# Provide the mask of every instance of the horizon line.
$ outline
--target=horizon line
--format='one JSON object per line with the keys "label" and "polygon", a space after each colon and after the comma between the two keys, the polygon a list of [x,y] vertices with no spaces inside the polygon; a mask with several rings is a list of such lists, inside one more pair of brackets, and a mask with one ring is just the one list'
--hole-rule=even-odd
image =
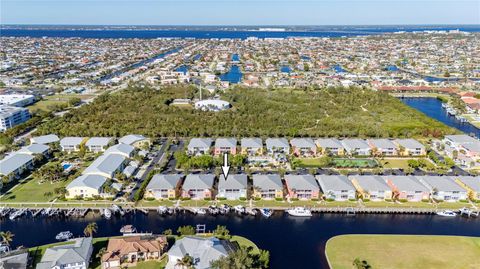
{"label": "horizon line", "polygon": [[48,24],[50,23],[42,24],[20,23],[0,23],[0,26],[145,26],[168,27],[186,27],[190,26],[201,27],[243,27],[255,27],[259,26],[278,27],[298,27],[302,26],[306,27],[331,26],[480,26],[480,23],[476,24],[447,23],[443,24],[442,23],[428,24],[362,24],[283,24],[285,25],[279,24]]}

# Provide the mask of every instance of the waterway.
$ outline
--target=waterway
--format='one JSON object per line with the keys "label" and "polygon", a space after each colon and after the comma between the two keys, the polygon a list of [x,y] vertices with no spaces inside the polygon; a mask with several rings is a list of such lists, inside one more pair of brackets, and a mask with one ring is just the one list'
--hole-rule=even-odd
{"label": "waterway", "polygon": [[429,98],[421,97],[417,98],[411,97],[406,98],[401,98],[401,101],[407,105],[418,110],[426,115],[439,121],[451,127],[453,127],[467,134],[477,136],[475,137],[480,137],[480,129],[467,122],[463,123],[458,120],[454,117],[447,114],[446,110],[442,107],[442,103],[439,99],[435,98]]}
{"label": "waterway", "polygon": [[243,75],[239,66],[237,65],[232,65],[229,71],[219,76],[220,80],[225,81],[227,81],[235,84],[240,82],[242,78]]}

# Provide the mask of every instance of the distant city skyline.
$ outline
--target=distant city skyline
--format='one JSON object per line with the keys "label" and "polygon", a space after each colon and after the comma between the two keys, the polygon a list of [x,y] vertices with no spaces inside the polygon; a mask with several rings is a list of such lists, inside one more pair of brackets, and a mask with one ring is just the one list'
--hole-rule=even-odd
{"label": "distant city skyline", "polygon": [[149,0],[133,1],[125,0],[121,1],[107,0],[0,0],[1,5],[0,24],[56,24],[79,25],[412,25],[435,24],[480,24],[480,1],[474,0],[461,1],[445,0],[402,1],[398,0],[375,0],[371,1],[349,0],[302,0],[298,1],[276,0],[247,0],[243,1],[235,0],[210,0],[206,1],[182,0]]}

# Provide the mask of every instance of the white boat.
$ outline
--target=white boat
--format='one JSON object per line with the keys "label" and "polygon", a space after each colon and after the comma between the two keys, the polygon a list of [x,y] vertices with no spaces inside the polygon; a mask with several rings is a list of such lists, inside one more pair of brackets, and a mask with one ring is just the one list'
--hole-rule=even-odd
{"label": "white boat", "polygon": [[19,217],[25,213],[26,209],[21,209],[17,210],[10,214],[9,219],[12,220],[17,219],[15,218]]}
{"label": "white boat", "polygon": [[312,215],[311,211],[310,210],[303,207],[295,207],[295,208],[287,210],[286,211],[290,216],[303,217],[311,217]]}
{"label": "white boat", "polygon": [[192,211],[194,214],[204,215],[208,213],[207,212],[204,208],[193,208]]}
{"label": "white boat", "polygon": [[120,229],[120,233],[125,234],[123,235],[128,234],[136,233],[137,230],[136,229],[133,225],[126,225],[124,226]]}
{"label": "white boat", "polygon": [[436,213],[437,215],[445,217],[455,217],[457,215],[454,211],[448,210],[442,210],[444,211],[440,211]]}
{"label": "white boat", "polygon": [[69,231],[63,231],[56,235],[55,239],[60,241],[64,241],[69,239],[73,237],[73,234]]}
{"label": "white boat", "polygon": [[168,208],[165,206],[159,206],[157,210],[157,212],[161,215],[167,214],[168,212]]}
{"label": "white boat", "polygon": [[103,214],[106,219],[110,219],[112,217],[112,213],[110,209],[106,208],[103,210]]}
{"label": "white boat", "polygon": [[262,208],[260,211],[263,216],[268,218],[273,214],[273,210],[272,210],[268,208]]}
{"label": "white boat", "polygon": [[240,205],[236,205],[235,207],[234,205],[234,209],[236,213],[241,214],[245,214],[246,212],[246,211],[245,207],[244,207]]}

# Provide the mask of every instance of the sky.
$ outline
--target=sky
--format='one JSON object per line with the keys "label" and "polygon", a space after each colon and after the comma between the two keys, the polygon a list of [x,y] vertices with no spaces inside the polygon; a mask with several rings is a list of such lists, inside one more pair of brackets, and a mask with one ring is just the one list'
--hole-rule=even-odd
{"label": "sky", "polygon": [[404,24],[480,24],[480,0],[423,0],[419,1],[407,0],[373,0],[367,1],[351,0],[190,0],[51,0],[0,0],[0,24],[61,24],[94,25],[381,25]]}

